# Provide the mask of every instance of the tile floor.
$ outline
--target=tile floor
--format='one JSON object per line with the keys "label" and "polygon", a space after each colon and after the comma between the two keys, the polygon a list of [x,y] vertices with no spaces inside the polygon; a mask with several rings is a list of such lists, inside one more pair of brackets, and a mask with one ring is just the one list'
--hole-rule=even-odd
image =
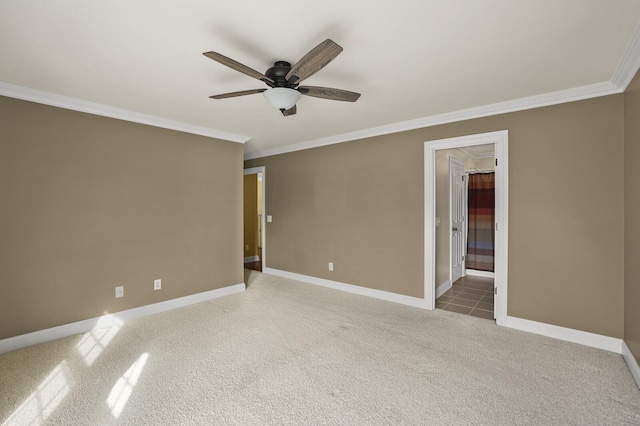
{"label": "tile floor", "polygon": [[493,278],[489,278],[470,276],[465,276],[456,281],[451,288],[436,301],[436,308],[479,317],[489,319],[494,319],[494,295],[493,290],[494,282]]}

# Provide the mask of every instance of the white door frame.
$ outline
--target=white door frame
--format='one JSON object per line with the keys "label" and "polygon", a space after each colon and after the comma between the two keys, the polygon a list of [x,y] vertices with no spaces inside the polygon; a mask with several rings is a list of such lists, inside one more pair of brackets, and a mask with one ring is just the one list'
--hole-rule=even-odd
{"label": "white door frame", "polygon": [[497,163],[495,173],[495,230],[495,286],[497,293],[495,297],[495,317],[498,325],[506,325],[507,314],[508,242],[508,130],[429,141],[424,143],[424,259],[424,296],[426,308],[431,310],[435,309],[435,194],[435,172],[436,150],[495,143],[495,156]]}
{"label": "white door frame", "polygon": [[266,170],[265,166],[261,166],[257,167],[244,169],[244,175],[261,174],[262,176],[262,183],[261,187],[262,191],[261,208],[262,213],[261,220],[261,227],[262,231],[261,236],[262,257],[261,261],[262,265],[262,269],[264,270],[266,266],[266,225],[266,201]]}

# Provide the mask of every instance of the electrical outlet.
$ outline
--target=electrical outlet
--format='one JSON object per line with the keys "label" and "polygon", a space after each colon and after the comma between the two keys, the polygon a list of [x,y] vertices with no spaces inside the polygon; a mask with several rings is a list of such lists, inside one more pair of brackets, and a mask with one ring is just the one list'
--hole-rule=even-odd
{"label": "electrical outlet", "polygon": [[115,288],[115,296],[116,298],[120,298],[124,297],[124,286],[118,286],[116,287]]}
{"label": "electrical outlet", "polygon": [[329,271],[333,271],[334,270],[334,266],[332,262],[330,262],[329,261],[328,266]]}
{"label": "electrical outlet", "polygon": [[155,279],[154,282],[154,290],[160,290],[161,288],[161,279]]}
{"label": "electrical outlet", "polygon": [[249,251],[249,245],[245,245],[245,251]]}

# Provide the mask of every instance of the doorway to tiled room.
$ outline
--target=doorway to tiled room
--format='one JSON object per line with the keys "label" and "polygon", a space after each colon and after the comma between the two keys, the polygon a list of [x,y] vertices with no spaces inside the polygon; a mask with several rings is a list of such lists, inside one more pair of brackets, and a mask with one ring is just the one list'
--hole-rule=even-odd
{"label": "doorway to tiled room", "polygon": [[[496,321],[497,325],[505,325],[507,318],[507,294],[508,188],[508,130],[499,131],[424,142],[425,170],[425,300],[428,309],[441,309]],[[491,202],[473,197],[473,204],[469,201],[470,189],[492,192]],[[485,176],[492,176],[494,185],[490,191],[484,186]],[[451,167],[452,157],[463,164],[462,171]],[[492,238],[487,240],[485,235],[490,233]],[[491,203],[491,214],[486,210]],[[479,180],[483,185],[475,186]],[[452,188],[463,188],[454,192]]]}
{"label": "doorway to tiled room", "polygon": [[493,186],[495,170],[495,144],[486,144],[468,147],[460,147],[437,151],[436,156],[436,212],[438,220],[436,224],[436,258],[441,260],[436,265],[436,275],[441,282],[436,291],[436,308],[487,319],[494,319],[494,254],[495,190]]}
{"label": "doorway to tiled room", "polygon": [[244,181],[243,185],[244,199],[244,268],[261,272],[265,266],[265,217],[263,213],[265,206],[264,188],[265,178],[265,168],[263,167],[244,169]]}
{"label": "doorway to tiled room", "polygon": [[436,308],[487,319],[494,319],[494,279],[490,278],[467,275],[457,280],[450,289],[440,296],[436,301]]}

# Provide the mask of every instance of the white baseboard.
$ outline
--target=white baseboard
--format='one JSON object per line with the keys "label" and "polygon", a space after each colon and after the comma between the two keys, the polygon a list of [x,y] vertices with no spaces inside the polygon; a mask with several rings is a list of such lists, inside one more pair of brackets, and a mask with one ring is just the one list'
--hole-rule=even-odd
{"label": "white baseboard", "polygon": [[471,269],[466,269],[465,271],[466,275],[473,276],[491,278],[495,278],[495,273],[493,272],[487,271],[483,271]]}
{"label": "white baseboard", "polygon": [[441,296],[447,291],[452,288],[452,284],[450,279],[449,281],[449,279],[437,286],[435,294],[435,298],[437,299]]}
{"label": "white baseboard", "polygon": [[124,323],[131,320],[171,310],[241,292],[247,288],[244,282],[222,288],[135,308],[111,314],[33,332],[0,340],[0,354],[13,351],[34,345],[74,335],[88,332],[97,328],[102,328]]}
{"label": "white baseboard", "polygon": [[253,255],[255,256],[244,257],[244,263],[247,263],[259,261],[260,259],[258,255]]}
{"label": "white baseboard", "polygon": [[627,345],[623,340],[622,347],[622,354],[625,361],[639,389],[640,389],[640,367],[635,357],[631,352]]}
{"label": "white baseboard", "polygon": [[395,293],[358,286],[325,279],[269,268],[263,268],[263,273],[299,281],[306,283],[320,286],[343,291],[360,295],[374,298],[392,302],[419,308],[426,309],[426,303],[424,299]]}
{"label": "white baseboard", "polygon": [[557,339],[571,342],[609,351],[615,353],[622,354],[622,348],[623,340],[607,336],[582,331],[553,325],[509,316],[507,316],[505,323],[501,325],[506,327],[537,334]]}

